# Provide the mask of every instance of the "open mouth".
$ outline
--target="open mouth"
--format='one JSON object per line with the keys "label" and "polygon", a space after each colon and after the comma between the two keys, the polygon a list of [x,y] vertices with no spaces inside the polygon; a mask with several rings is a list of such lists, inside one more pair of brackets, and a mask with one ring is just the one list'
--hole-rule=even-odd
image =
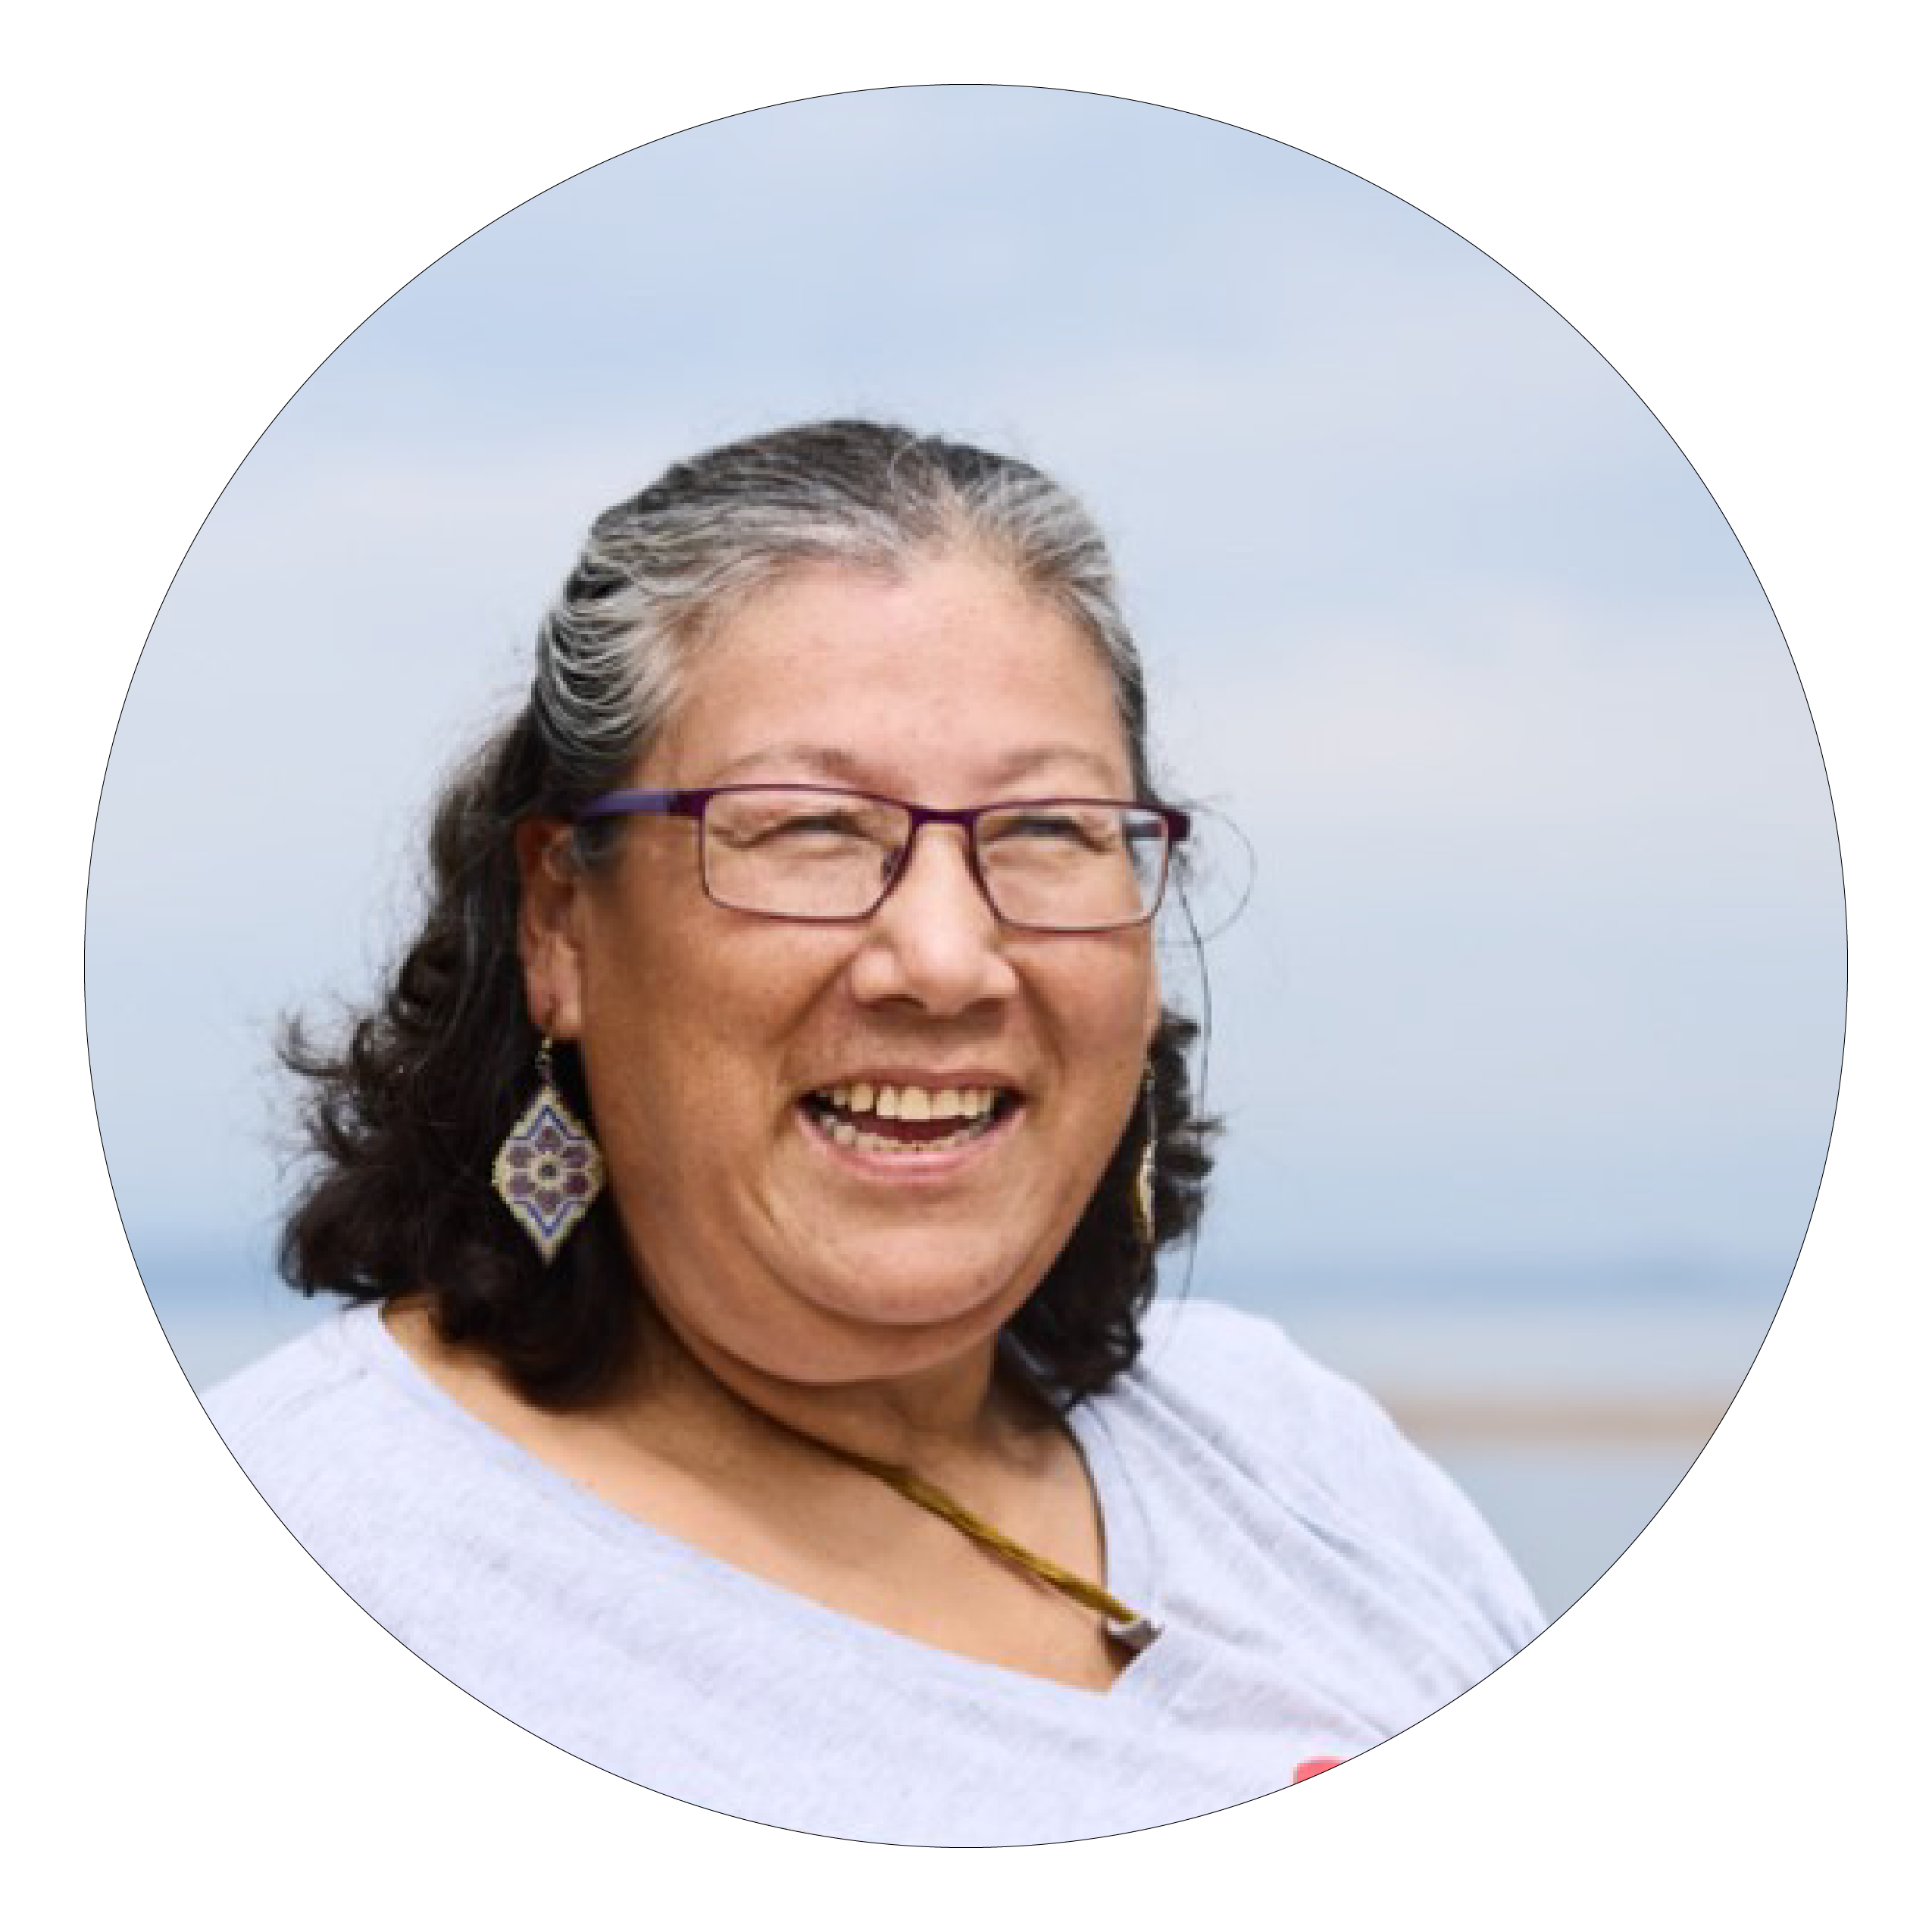
{"label": "open mouth", "polygon": [[800,1105],[816,1128],[840,1146],[859,1151],[891,1153],[928,1152],[956,1148],[987,1135],[1009,1116],[1019,1104],[1018,1095],[1002,1089],[979,1086],[939,1088],[858,1082],[818,1089],[805,1096]]}

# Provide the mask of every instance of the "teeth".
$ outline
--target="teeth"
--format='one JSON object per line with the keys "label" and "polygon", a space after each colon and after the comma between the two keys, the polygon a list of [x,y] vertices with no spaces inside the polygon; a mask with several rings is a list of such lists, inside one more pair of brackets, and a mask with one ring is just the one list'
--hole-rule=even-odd
{"label": "teeth", "polygon": [[996,1089],[983,1087],[930,1089],[915,1086],[896,1086],[858,1082],[835,1085],[820,1090],[821,1096],[841,1114],[857,1116],[872,1114],[880,1118],[924,1121],[955,1119],[977,1122],[992,1113],[996,1104]]}
{"label": "teeth", "polygon": [[967,1143],[985,1130],[981,1122],[963,1126],[947,1134],[918,1143],[911,1150],[905,1142],[854,1127],[849,1121],[832,1123],[828,1130],[839,1146],[903,1156],[909,1151],[921,1154],[941,1151]]}

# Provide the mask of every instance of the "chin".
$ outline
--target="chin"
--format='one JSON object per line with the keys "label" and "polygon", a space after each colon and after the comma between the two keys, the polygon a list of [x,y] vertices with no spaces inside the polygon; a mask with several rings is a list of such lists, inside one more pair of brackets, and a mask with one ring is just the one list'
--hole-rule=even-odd
{"label": "chin", "polygon": [[904,1330],[963,1327],[995,1332],[1032,1292],[1038,1276],[1018,1274],[1011,1261],[989,1255],[977,1267],[952,1243],[940,1254],[922,1241],[923,1252],[914,1255],[897,1243],[864,1260],[852,1258],[808,1292],[807,1299],[825,1311],[846,1320]]}

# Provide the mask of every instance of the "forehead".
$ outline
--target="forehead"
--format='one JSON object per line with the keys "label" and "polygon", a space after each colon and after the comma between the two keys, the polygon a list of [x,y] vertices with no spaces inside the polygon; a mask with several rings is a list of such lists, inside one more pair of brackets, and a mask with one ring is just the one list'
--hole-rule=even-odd
{"label": "forehead", "polygon": [[1102,653],[1076,620],[1001,565],[977,553],[949,551],[890,571],[818,562],[794,568],[736,607],[691,651],[677,710],[649,761],[654,782],[697,785],[742,777],[837,776],[843,781],[911,788],[931,801],[936,784],[968,790],[1032,774],[1074,789],[1127,786],[1131,770],[1110,671]]}

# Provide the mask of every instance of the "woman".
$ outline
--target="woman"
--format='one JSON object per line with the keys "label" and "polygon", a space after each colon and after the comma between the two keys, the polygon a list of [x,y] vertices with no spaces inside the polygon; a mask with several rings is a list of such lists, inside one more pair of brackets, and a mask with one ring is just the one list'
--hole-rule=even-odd
{"label": "woman", "polygon": [[527,1728],[630,1779],[739,1815],[841,1835],[944,1844],[1055,1840],[1165,1822],[1274,1790],[1398,1731],[1482,1677],[1538,1627],[1524,1587],[1470,1508],[1371,1405],[1257,1320],[1205,1302],[1149,1314],[1155,1252],[1194,1224],[1208,1162],[1183,1055],[1193,1028],[1162,1006],[1150,925],[1189,824],[1152,787],[1141,675],[1099,534],[1067,493],[1024,464],[877,424],[842,421],[783,431],[703,455],[601,518],[541,634],[530,704],[448,791],[435,821],[431,911],[383,1002],[336,1055],[292,1035],[291,1063],[312,1081],[317,1170],[284,1240],[289,1278],[358,1305],[217,1392],[214,1417],[270,1505],[353,1596],[443,1674]]}

